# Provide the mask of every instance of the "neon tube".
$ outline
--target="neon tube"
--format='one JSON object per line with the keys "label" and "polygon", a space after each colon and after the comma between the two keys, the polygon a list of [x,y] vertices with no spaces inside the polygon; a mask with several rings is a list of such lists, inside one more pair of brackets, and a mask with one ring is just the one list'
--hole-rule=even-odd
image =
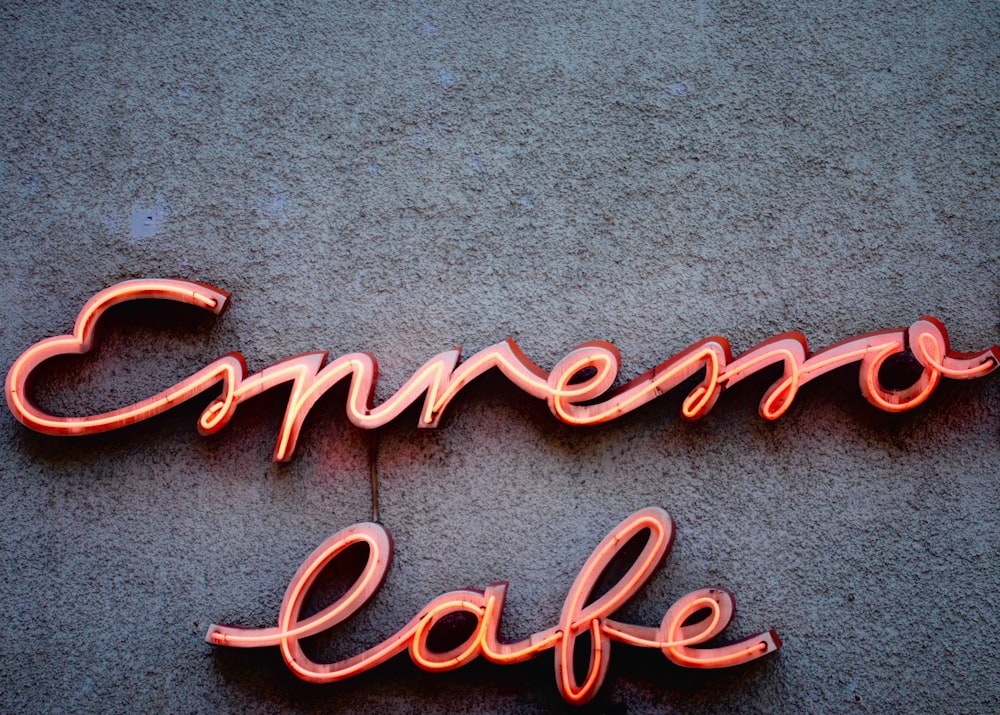
{"label": "neon tube", "polygon": [[[672,518],[660,508],[645,508],[626,518],[602,540],[581,568],[566,597],[558,624],[514,643],[501,640],[498,632],[508,584],[495,582],[484,591],[469,589],[448,592],[434,599],[395,634],[367,650],[334,663],[316,663],[300,648],[300,639],[331,628],[358,612],[381,587],[392,558],[392,540],[381,524],[359,523],[332,535],[309,556],[293,577],[280,604],[277,627],[257,628],[212,625],[205,638],[212,645],[245,648],[278,646],[288,667],[301,679],[315,683],[333,683],[362,673],[405,651],[417,666],[428,671],[447,671],[463,666],[480,656],[500,665],[524,661],[551,649],[554,653],[555,681],[565,701],[579,706],[591,700],[602,686],[612,657],[612,642],[661,650],[665,657],[678,666],[690,668],[726,668],[746,663],[778,650],[782,642],[774,631],[755,634],[731,644],[696,648],[721,634],[735,614],[735,597],[722,587],[699,589],[680,598],[667,610],[658,629],[615,621],[609,617],[631,600],[663,564],[673,544],[675,529]],[[310,587],[349,545],[366,543],[370,552],[364,569],[346,593],[317,614],[300,619]],[[432,649],[428,637],[440,620],[457,611],[474,615],[477,624],[463,642],[441,653]],[[603,573],[631,539],[648,531],[643,548],[623,576],[595,601],[587,603]],[[577,637],[589,633],[591,650],[588,667],[581,681],[574,669],[573,654]],[[708,615],[684,625],[701,611],[708,611]]]}
{"label": "neon tube", "polygon": [[[371,403],[378,377],[378,360],[367,352],[348,353],[328,362],[328,352],[312,352],[286,358],[249,376],[243,355],[235,352],[222,356],[175,385],[132,405],[96,415],[68,417],[51,415],[31,400],[27,388],[34,369],[51,357],[87,353],[94,345],[97,322],[108,308],[126,301],[157,299],[188,303],[220,315],[230,297],[225,291],[188,280],[128,280],[98,293],[84,305],[77,317],[72,334],[45,339],[29,347],[11,366],[5,382],[6,401],[13,416],[30,429],[56,436],[84,435],[113,430],[150,418],[221,384],[221,392],[199,416],[198,430],[211,435],[228,424],[240,404],[279,385],[291,383],[291,391],[274,450],[274,461],[291,460],[305,419],[319,398],[340,381],[350,380],[346,409],[349,420],[360,429],[374,429],[395,419],[424,396],[417,427],[437,427],[447,407],[465,385],[489,370],[497,369],[528,395],[545,400],[555,417],[568,424],[587,425],[609,421],[634,410],[703,371],[704,378],[683,400],[681,414],[686,419],[699,419],[710,411],[725,389],[774,364],[783,365],[783,376],[766,390],[758,408],[764,419],[775,420],[787,412],[801,387],[817,377],[848,364],[859,363],[859,386],[866,400],[882,410],[897,412],[914,408],[928,399],[942,379],[975,379],[995,371],[1000,363],[1000,346],[973,353],[952,352],[945,327],[933,317],[923,317],[910,326],[856,336],[810,354],[805,336],[794,332],[778,334],[734,358],[727,340],[719,336],[704,339],[609,393],[617,377],[621,360],[618,350],[607,342],[591,342],[575,347],[548,373],[529,359],[511,338],[483,350],[461,363],[461,348],[443,352],[426,361],[393,395],[376,407]],[[879,382],[879,370],[890,356],[909,350],[924,370],[912,385],[900,390],[888,390]]]}

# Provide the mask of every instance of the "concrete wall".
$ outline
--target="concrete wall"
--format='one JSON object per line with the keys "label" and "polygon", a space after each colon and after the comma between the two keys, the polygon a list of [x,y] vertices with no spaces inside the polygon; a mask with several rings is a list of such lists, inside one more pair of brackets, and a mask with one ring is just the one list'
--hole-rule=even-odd
{"label": "concrete wall", "polygon": [[[389,397],[426,358],[461,343],[469,355],[510,335],[546,370],[584,340],[613,340],[628,380],[705,335],[726,335],[738,353],[782,330],[802,330],[814,348],[932,314],[947,324],[956,350],[978,350],[998,341],[1000,254],[996,206],[1000,14],[995,3],[654,3],[624,7],[534,1],[493,10],[470,3],[184,3],[5,3],[0,11],[0,364],[6,369],[32,342],[68,331],[78,310],[93,293],[126,278],[183,276],[232,291],[232,308],[219,319],[158,307],[109,313],[96,357],[60,361],[39,379],[37,398],[55,413],[81,414],[128,404],[184,377],[224,352],[241,351],[254,371],[293,353],[373,351],[383,369],[375,401]],[[601,428],[570,428],[500,377],[484,377],[459,396],[439,430],[416,430],[414,413],[379,431],[376,456],[380,518],[396,539],[396,564],[372,605],[319,646],[330,661],[382,640],[444,590],[511,581],[503,633],[516,638],[554,625],[576,571],[607,531],[633,510],[657,504],[675,516],[679,538],[665,566],[620,618],[654,626],[675,597],[705,585],[726,584],[741,603],[729,639],[774,627],[786,641],[779,653],[732,671],[681,671],[656,652],[618,647],[593,712],[983,712],[1000,696],[997,550],[1000,377],[943,384],[925,406],[899,416],[879,412],[862,399],[851,367],[807,385],[786,417],[767,423],[755,411],[767,377],[728,390],[704,421],[682,422],[677,392]],[[284,397],[259,397],[215,437],[199,437],[194,424],[207,397],[127,430],[78,439],[41,436],[0,414],[2,710],[13,712],[527,712],[561,710],[550,652],[523,666],[478,663],[448,674],[424,674],[404,657],[342,685],[308,686],[289,674],[276,649],[236,652],[203,643],[210,622],[273,625],[288,580],[311,549],[336,530],[371,518],[370,435],[346,422],[341,391],[314,412],[290,464],[270,462]]]}

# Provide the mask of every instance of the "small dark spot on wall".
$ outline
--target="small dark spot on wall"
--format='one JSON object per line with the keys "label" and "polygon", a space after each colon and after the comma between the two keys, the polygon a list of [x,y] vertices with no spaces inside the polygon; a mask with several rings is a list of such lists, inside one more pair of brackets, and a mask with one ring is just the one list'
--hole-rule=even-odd
{"label": "small dark spot on wall", "polygon": [[895,391],[906,389],[916,382],[923,370],[923,366],[917,361],[911,351],[908,349],[902,352],[891,355],[885,360],[879,370],[878,378],[880,383],[887,389]]}

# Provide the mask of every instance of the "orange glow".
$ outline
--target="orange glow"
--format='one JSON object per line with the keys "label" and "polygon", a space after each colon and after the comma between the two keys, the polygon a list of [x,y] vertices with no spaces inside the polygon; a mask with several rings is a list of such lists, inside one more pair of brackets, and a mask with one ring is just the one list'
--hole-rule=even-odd
{"label": "orange glow", "polygon": [[[859,362],[859,386],[866,399],[880,409],[896,413],[924,403],[943,378],[972,380],[992,372],[1000,365],[1000,346],[975,353],[952,352],[944,325],[928,316],[908,327],[860,335],[810,354],[805,336],[794,332],[778,334],[734,358],[727,340],[717,336],[700,341],[608,394],[618,376],[621,359],[616,347],[604,342],[588,342],[573,349],[548,373],[529,359],[511,338],[483,350],[461,363],[461,348],[442,352],[424,363],[392,396],[376,407],[371,403],[379,373],[376,357],[365,352],[349,353],[327,363],[328,352],[312,352],[287,358],[248,376],[244,357],[238,352],[224,355],[168,389],[132,405],[101,414],[78,417],[52,416],[31,401],[27,393],[29,377],[38,365],[55,356],[87,353],[93,346],[97,321],[109,307],[129,300],[162,299],[187,303],[221,314],[229,297],[224,291],[188,280],[128,280],[98,293],[80,311],[72,334],[45,339],[28,348],[10,367],[4,388],[10,412],[28,428],[52,435],[81,435],[117,429],[156,415],[221,383],[221,393],[200,415],[197,428],[206,435],[226,426],[240,404],[274,387],[290,382],[292,387],[274,450],[275,461],[291,460],[304,422],[318,399],[341,380],[350,379],[346,411],[353,425],[370,430],[392,421],[423,396],[418,427],[437,427],[447,407],[466,384],[489,370],[498,369],[513,383],[534,398],[544,399],[555,416],[567,424],[586,425],[610,421],[637,408],[704,371],[703,380],[683,400],[681,412],[685,419],[700,419],[712,409],[723,390],[775,363],[784,366],[783,376],[767,390],[758,407],[763,418],[776,419],[787,412],[802,385],[839,367]],[[878,373],[886,358],[909,349],[924,370],[914,384],[902,390],[889,390],[880,384]],[[574,382],[585,368],[594,374]]]}
{"label": "orange glow", "polygon": [[[230,294],[212,287],[190,281],[172,280],[136,280],[124,282],[100,292],[88,301],[80,311],[72,334],[45,339],[30,347],[13,364],[6,377],[5,390],[8,405],[13,415],[25,425],[37,431],[54,435],[80,435],[112,430],[152,417],[200,393],[219,382],[223,382],[223,396],[219,399],[229,413],[233,407],[234,389],[247,371],[242,356],[235,352],[223,356],[176,385],[134,405],[101,414],[85,417],[59,417],[49,415],[33,404],[27,396],[26,385],[32,371],[45,360],[60,355],[84,354],[92,349],[97,321],[106,310],[123,302],[141,299],[164,299],[195,305],[219,315],[224,310]],[[225,420],[206,421],[204,431],[210,432],[222,427]]]}
{"label": "orange glow", "polygon": [[[392,559],[392,542],[385,528],[375,523],[356,524],[326,539],[305,561],[293,577],[280,606],[277,626],[259,629],[212,625],[205,640],[213,645],[248,648],[278,645],[288,667],[299,677],[313,683],[332,683],[364,672],[407,650],[414,664],[430,672],[459,668],[480,655],[498,664],[521,662],[550,649],[554,650],[555,677],[560,693],[569,704],[584,704],[593,698],[603,683],[611,658],[613,640],[634,646],[660,649],[669,660],[682,667],[721,668],[742,664],[777,650],[782,643],[775,632],[759,633],[732,644],[717,647],[691,648],[718,636],[730,622],[736,609],[733,594],[722,588],[705,588],[680,598],[667,611],[659,628],[631,625],[612,620],[610,616],[628,602],[665,561],[674,540],[674,520],[660,508],[646,508],[631,515],[608,534],[589,557],[569,590],[557,625],[516,642],[501,642],[498,633],[508,584],[495,582],[484,591],[465,589],[446,593],[432,600],[397,633],[370,649],[332,664],[317,663],[306,657],[298,640],[337,625],[361,609],[381,587]],[[342,551],[355,543],[366,543],[369,549],[368,561],[360,576],[344,595],[312,617],[299,619],[311,585]],[[444,652],[434,651],[428,643],[430,632],[447,615],[463,611],[476,617],[476,626],[466,640]],[[618,582],[592,603],[587,602],[603,573],[631,539],[649,531],[641,552]],[[572,665],[575,640],[584,633],[590,634],[591,651],[587,673],[580,683]],[[710,615],[685,626],[684,622],[705,609]]]}

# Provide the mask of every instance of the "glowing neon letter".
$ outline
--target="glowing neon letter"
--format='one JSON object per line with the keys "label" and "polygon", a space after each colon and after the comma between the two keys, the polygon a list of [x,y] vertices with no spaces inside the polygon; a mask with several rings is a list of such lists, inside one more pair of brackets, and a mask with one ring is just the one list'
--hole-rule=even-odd
{"label": "glowing neon letter", "polygon": [[[76,319],[73,334],[44,339],[29,348],[12,364],[5,383],[6,400],[13,415],[30,429],[53,435],[81,435],[112,430],[152,417],[221,383],[221,394],[200,415],[197,428],[205,435],[225,427],[241,403],[285,382],[293,385],[273,454],[276,462],[291,459],[306,417],[319,398],[341,380],[350,379],[346,411],[353,425],[370,430],[393,420],[423,395],[418,427],[437,427],[448,405],[466,384],[495,367],[527,394],[546,401],[554,415],[565,423],[583,425],[610,421],[641,406],[703,371],[705,376],[682,403],[683,418],[698,419],[711,411],[723,390],[776,363],[784,366],[782,377],[768,389],[760,403],[760,414],[774,420],[788,411],[801,385],[836,368],[859,361],[859,384],[866,399],[880,409],[895,412],[910,409],[925,401],[943,378],[968,379],[984,376],[1000,367],[1000,346],[975,353],[952,352],[944,325],[928,316],[908,327],[860,335],[810,354],[805,337],[796,332],[781,333],[733,358],[728,340],[717,336],[700,341],[606,395],[618,375],[621,360],[617,349],[605,342],[588,342],[573,349],[548,373],[529,359],[511,339],[486,348],[462,363],[460,348],[442,352],[424,363],[395,394],[376,407],[371,403],[379,373],[377,359],[369,353],[350,353],[328,362],[328,352],[313,352],[286,358],[249,376],[241,353],[226,354],[170,388],[132,405],[101,414],[79,417],[51,416],[29,399],[26,386],[33,371],[44,361],[57,355],[86,353],[93,346],[97,321],[107,309],[121,302],[152,298],[184,302],[221,314],[229,296],[224,291],[195,282],[163,279],[126,281],[98,293],[86,303]],[[888,390],[879,382],[879,372],[886,359],[909,349],[923,370],[913,385],[901,390]]]}
{"label": "glowing neon letter", "polygon": [[[303,652],[299,640],[333,627],[357,612],[380,589],[392,559],[392,541],[383,527],[374,523],[358,524],[338,532],[321,544],[304,562],[291,581],[280,606],[277,627],[259,628],[211,625],[205,640],[214,645],[246,648],[278,646],[287,665],[301,679],[316,683],[332,683],[366,671],[407,649],[413,662],[428,672],[459,668],[479,656],[499,664],[521,662],[553,648],[556,684],[568,703],[583,704],[593,698],[603,683],[611,657],[611,641],[658,649],[677,666],[696,668],[725,668],[752,661],[778,649],[782,641],[772,629],[720,647],[694,648],[720,634],[730,622],[736,609],[733,594],[722,588],[705,588],[683,596],[668,609],[659,628],[630,625],[609,618],[630,600],[665,561],[674,540],[674,520],[660,508],[647,508],[632,514],[607,535],[588,558],[569,591],[557,625],[516,642],[503,642],[498,633],[508,584],[495,582],[484,591],[467,589],[446,593],[432,600],[395,635],[365,651],[335,663],[316,663]],[[368,544],[368,561],[358,578],[344,594],[316,614],[304,619],[300,617],[311,586],[340,553],[355,543]],[[427,639],[440,620],[456,612],[470,613],[477,623],[463,642],[442,652],[433,650]],[[603,573],[628,542],[648,531],[643,549],[620,580],[593,602],[587,602]],[[573,656],[577,638],[586,633],[590,639],[590,660],[582,682],[574,671]],[[707,614],[692,623],[690,619],[703,611]]]}
{"label": "glowing neon letter", "polygon": [[47,359],[61,355],[84,354],[94,346],[96,324],[102,314],[115,305],[128,301],[143,299],[165,299],[197,306],[219,314],[225,309],[229,294],[213,287],[189,281],[171,280],[137,280],[123,282],[98,293],[84,305],[77,317],[73,334],[48,338],[33,345],[16,360],[7,374],[5,389],[8,406],[14,416],[31,429],[47,434],[64,436],[89,434],[117,429],[159,414],[221,382],[223,386],[221,401],[226,407],[215,420],[202,420],[199,425],[203,433],[215,432],[224,425],[234,405],[234,389],[247,371],[240,353],[230,353],[216,360],[176,385],[133,405],[101,414],[84,417],[61,417],[49,415],[31,402],[27,395],[27,383],[33,370]]}

